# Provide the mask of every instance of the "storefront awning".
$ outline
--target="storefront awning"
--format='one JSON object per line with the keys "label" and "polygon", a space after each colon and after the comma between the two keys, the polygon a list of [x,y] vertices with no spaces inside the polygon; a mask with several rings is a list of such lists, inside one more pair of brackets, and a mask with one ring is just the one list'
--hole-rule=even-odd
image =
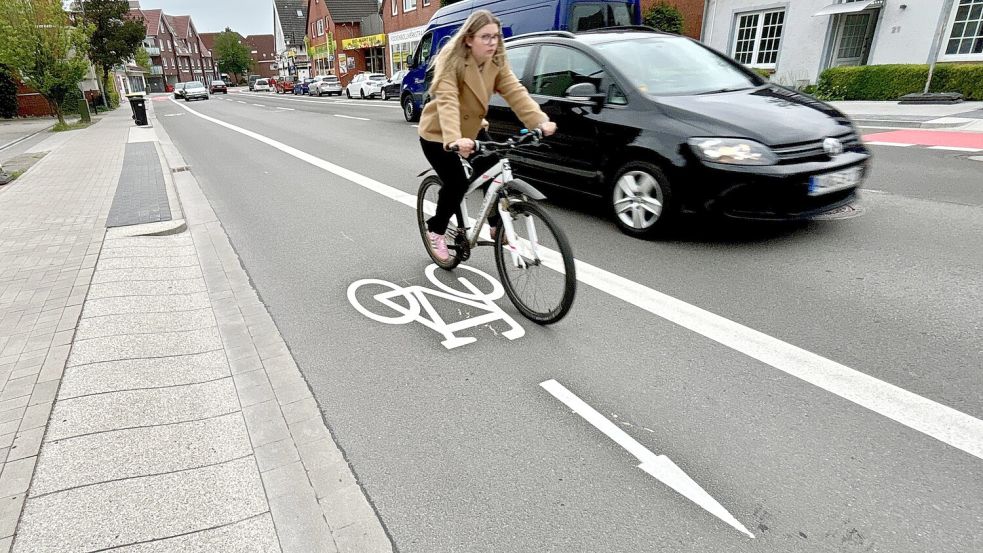
{"label": "storefront awning", "polygon": [[376,35],[371,35],[342,40],[342,48],[347,50],[352,49],[357,49],[386,46],[386,34],[378,34]]}
{"label": "storefront awning", "polygon": [[873,8],[880,8],[884,4],[883,0],[860,0],[853,2],[839,3],[828,5],[812,15],[815,17],[850,13],[854,13]]}

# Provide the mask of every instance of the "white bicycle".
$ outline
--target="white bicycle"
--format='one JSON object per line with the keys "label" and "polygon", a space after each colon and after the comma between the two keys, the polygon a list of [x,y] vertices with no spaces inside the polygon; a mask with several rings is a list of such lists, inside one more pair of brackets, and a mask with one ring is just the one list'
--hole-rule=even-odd
{"label": "white bicycle", "polygon": [[[514,177],[508,159],[501,155],[496,165],[478,175],[472,176],[473,168],[463,157],[462,162],[471,181],[464,199],[481,186],[488,186],[476,221],[469,218],[466,200],[452,218],[445,235],[450,257],[446,260],[439,259],[433,251],[427,235],[426,217],[434,212],[442,182],[436,175],[426,176],[420,185],[417,201],[417,215],[420,232],[429,256],[441,268],[451,270],[470,257],[472,249],[478,246],[494,246],[497,269],[506,294],[522,315],[539,324],[554,324],[568,313],[573,303],[576,289],[576,277],[573,253],[565,234],[535,201],[545,199],[544,195],[528,183]],[[476,142],[475,157],[489,156],[513,148],[539,145],[543,135],[539,130],[524,132],[503,142],[484,141]],[[493,240],[482,239],[482,230],[495,209],[501,215],[502,225]],[[431,169],[418,175],[425,176]]]}

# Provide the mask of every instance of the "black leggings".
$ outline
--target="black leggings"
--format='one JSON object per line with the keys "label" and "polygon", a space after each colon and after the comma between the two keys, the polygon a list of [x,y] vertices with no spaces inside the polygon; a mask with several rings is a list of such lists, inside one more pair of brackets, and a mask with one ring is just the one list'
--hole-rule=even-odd
{"label": "black leggings", "polygon": [[[451,218],[455,214],[461,203],[469,185],[469,181],[457,153],[445,150],[443,144],[426,140],[421,137],[420,142],[425,156],[442,182],[442,186],[439,192],[437,206],[435,215],[427,220],[427,226],[430,231],[439,234],[444,234]],[[497,163],[498,157],[491,155],[472,160],[472,164],[475,175],[480,174]],[[489,222],[493,227],[498,226],[499,218],[497,212],[489,218]],[[491,140],[490,136],[483,130],[479,134],[478,139],[484,141]]]}

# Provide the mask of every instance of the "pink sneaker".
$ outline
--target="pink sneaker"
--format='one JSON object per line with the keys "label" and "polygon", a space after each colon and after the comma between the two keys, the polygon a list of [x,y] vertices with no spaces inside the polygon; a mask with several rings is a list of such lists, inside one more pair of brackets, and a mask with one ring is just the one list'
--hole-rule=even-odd
{"label": "pink sneaker", "polygon": [[437,258],[442,262],[448,261],[450,257],[449,251],[446,244],[445,236],[443,235],[432,232],[428,232],[428,236],[432,250]]}

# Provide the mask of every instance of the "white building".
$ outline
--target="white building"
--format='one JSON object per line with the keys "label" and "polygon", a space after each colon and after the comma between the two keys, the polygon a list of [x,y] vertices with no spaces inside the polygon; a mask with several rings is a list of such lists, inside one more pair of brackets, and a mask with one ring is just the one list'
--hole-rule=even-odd
{"label": "white building", "polygon": [[702,32],[703,42],[751,67],[774,70],[773,81],[788,85],[802,85],[815,82],[822,71],[829,67],[849,65],[926,64],[934,57],[939,62],[983,62],[983,0],[707,0]]}

